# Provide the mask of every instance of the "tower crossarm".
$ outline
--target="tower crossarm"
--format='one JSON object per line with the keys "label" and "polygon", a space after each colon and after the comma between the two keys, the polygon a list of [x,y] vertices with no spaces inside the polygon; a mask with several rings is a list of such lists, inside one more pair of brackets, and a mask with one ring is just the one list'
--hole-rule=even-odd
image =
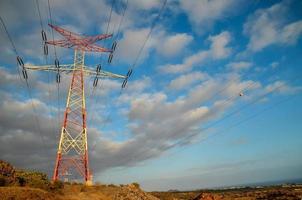
{"label": "tower crossarm", "polygon": [[125,79],[126,77],[126,76],[118,74],[117,74],[110,72],[102,70],[99,71],[101,72],[97,72],[94,70],[90,69],[87,67],[84,69],[85,75],[96,76],[100,78],[106,77],[115,78]]}
{"label": "tower crossarm", "polygon": [[55,25],[49,24],[49,26],[60,34],[65,38],[60,40],[47,41],[45,42],[46,44],[58,46],[66,48],[72,48],[83,51],[88,52],[107,52],[111,53],[114,52],[110,49],[105,48],[94,44],[95,42],[106,39],[112,37],[112,34],[101,34],[93,36],[83,36],[72,32]]}
{"label": "tower crossarm", "polygon": [[24,66],[26,70],[41,71],[56,72],[57,74],[58,70],[60,72],[64,72],[68,74],[69,73],[73,71],[73,64],[63,64],[65,65],[60,65],[60,68],[56,68],[55,65],[46,65],[40,66],[26,65]]}
{"label": "tower crossarm", "polygon": [[[25,65],[25,67],[27,70],[40,71],[45,71],[57,73],[57,72],[61,73],[70,74],[75,70],[81,70],[77,68],[74,68],[74,64],[62,64],[64,65],[60,65],[60,68],[56,68],[55,65],[47,65],[39,66]],[[96,72],[96,71],[87,66],[84,66],[83,71],[85,76],[91,76],[101,78],[116,78],[125,79],[126,77],[126,76],[102,70],[99,71],[101,72]]]}

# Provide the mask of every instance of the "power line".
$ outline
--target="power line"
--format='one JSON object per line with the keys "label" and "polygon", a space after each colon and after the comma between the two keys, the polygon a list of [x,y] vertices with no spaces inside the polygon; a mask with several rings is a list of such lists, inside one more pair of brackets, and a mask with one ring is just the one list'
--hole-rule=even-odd
{"label": "power line", "polygon": [[272,93],[272,92],[276,91],[281,88],[285,86],[285,83],[282,84],[270,91],[265,93],[262,95],[261,95],[257,98],[244,105],[233,111],[219,120],[200,130],[202,131],[206,130],[225,120],[234,115],[235,114],[236,114],[250,106],[256,103],[260,100],[266,97]]}
{"label": "power line", "polygon": [[144,48],[152,33],[154,28],[155,28],[156,25],[160,18],[165,7],[167,3],[167,0],[164,0],[164,1],[160,10],[158,14],[152,24],[149,32],[138,53],[137,57],[136,57],[132,66],[131,69],[134,69],[136,66],[139,58]]}
{"label": "power line", "polygon": [[[198,134],[201,132],[205,131],[211,128],[227,119],[232,116],[238,113],[252,105],[256,103],[264,98],[268,96],[272,93],[280,89],[285,86],[286,86],[284,82],[283,84],[279,85],[279,86],[274,88],[274,89],[259,96],[252,101],[251,101],[228,114],[222,118],[214,122],[203,128],[201,128],[199,132],[195,134],[193,136]],[[299,76],[295,76],[293,80],[298,80],[296,79],[301,78],[300,74]],[[192,137],[192,135],[190,136],[191,137]]]}
{"label": "power line", "polygon": [[[118,39],[118,36],[120,32],[120,27],[122,26],[126,11],[128,7],[128,0],[126,0],[126,3],[124,7],[123,13],[120,20],[118,27],[117,36],[116,35],[115,40]],[[110,22],[111,21],[111,17],[114,4],[115,4],[115,0],[113,0],[111,5],[111,9],[109,14],[107,27],[106,30],[106,34],[108,34]],[[92,104],[92,106],[91,110],[93,110],[94,105],[98,102],[99,97],[97,95],[96,98],[95,104]],[[94,96],[96,90],[97,84],[94,88],[93,86],[92,95],[93,96]],[[95,116],[95,112],[93,112],[91,119],[91,121],[93,121]],[[102,87],[102,83],[101,81],[100,88],[101,89]],[[108,104],[106,102],[106,108]],[[91,103],[93,97],[91,98]],[[101,61],[102,63],[102,58]]]}
{"label": "power line", "polygon": [[207,139],[222,133],[232,129],[240,125],[245,122],[250,120],[267,111],[272,109],[281,104],[289,101],[297,97],[296,93],[295,95],[291,96],[288,97],[271,105],[271,106],[265,108],[250,116],[240,121],[239,122],[234,124],[215,133],[215,135],[212,134],[211,136],[207,138]]}
{"label": "power line", "polygon": [[[242,88],[239,92],[225,100],[223,102],[221,105],[225,105],[231,101],[234,100],[240,96],[239,93],[240,92],[244,92],[243,93],[251,88],[257,84],[257,82],[252,82],[250,83],[246,86],[247,87]],[[208,103],[212,98],[213,100],[215,96],[216,97],[230,87],[233,83],[231,80],[227,85],[210,97],[207,101]],[[272,72],[274,73],[271,73],[271,76],[275,75],[278,71],[279,70],[275,70],[275,71]],[[240,80],[240,77],[239,77],[235,81]],[[262,77],[266,75],[266,73],[261,76]]]}
{"label": "power line", "polygon": [[[109,13],[108,20],[106,28],[106,30],[105,34],[107,35],[108,33],[111,20],[113,8],[115,3],[115,0],[112,0],[111,5],[111,7]],[[93,98],[95,94],[97,86],[97,84],[92,88],[92,92],[91,92],[89,97],[88,97],[90,100],[90,102],[93,102]],[[98,101],[98,97],[96,97],[95,104],[92,104],[92,106],[91,110],[93,110],[94,106]],[[102,67],[102,53],[100,56],[100,67]],[[92,114],[91,120],[95,119],[94,118],[94,111]],[[105,45],[105,41],[103,39],[102,44]],[[97,74],[95,78],[96,79],[98,79]]]}
{"label": "power line", "polygon": [[[239,126],[244,123],[252,119],[265,112],[274,108],[279,105],[295,98],[296,96],[297,98],[297,94],[291,96],[272,104],[269,106],[251,115],[246,118],[235,123],[221,130],[216,131],[206,138],[196,143],[199,144],[208,140],[227,131]],[[266,94],[265,96],[267,96],[273,92],[285,86],[286,85],[279,85],[281,86],[277,87],[273,90]],[[183,147],[183,148],[178,151],[177,151],[172,154],[170,154],[170,156],[179,153],[185,149],[187,147]],[[257,98],[255,102],[254,100],[254,103],[250,104],[251,105],[264,98],[262,96],[261,98]],[[184,139],[188,139],[193,137],[197,135],[197,134],[193,134],[188,137]],[[200,131],[198,131],[198,134],[202,131],[204,131],[212,127],[210,126]],[[175,146],[180,143],[176,143],[172,145]],[[296,76],[295,79],[298,79],[299,76]],[[217,120],[219,121],[218,123],[224,120]],[[239,112],[234,113],[235,114]]]}
{"label": "power line", "polygon": [[1,16],[0,15],[0,19],[3,26],[7,35],[7,37],[8,37],[14,52],[15,52],[15,53],[18,57],[18,53],[15,45],[10,35],[4,22]]}
{"label": "power line", "polygon": [[[38,0],[35,0],[36,6],[37,9],[40,22],[41,31],[42,37],[42,45],[44,42],[44,46],[46,41],[47,40],[43,25],[40,9],[39,2]],[[51,105],[51,96],[50,81],[50,77],[48,72],[47,77],[48,89],[49,101],[49,105]],[[56,136],[55,125],[54,120],[52,116],[51,118],[52,128],[52,130]],[[44,52],[43,56],[45,60],[46,66],[48,63],[48,54],[44,54],[46,53]],[[49,108],[50,112],[50,113],[54,113],[52,106]]]}
{"label": "power line", "polygon": [[[241,89],[238,93],[233,96],[229,97],[228,99],[224,101],[224,104],[227,103],[232,100],[238,98],[240,92],[244,92],[243,93],[257,84],[257,82],[252,82],[250,83],[245,87]],[[234,80],[232,80],[227,84],[220,90],[215,93],[206,100],[206,102],[208,102],[216,97],[220,94],[224,92],[226,90],[233,84]],[[274,70],[273,73],[270,73],[271,76],[274,76],[278,71],[279,70]],[[239,75],[235,80],[235,82],[239,80],[240,80],[241,77]],[[266,74],[265,72],[261,77],[261,78],[265,76]],[[247,76],[247,73],[246,74]]]}
{"label": "power line", "polygon": [[35,0],[35,2],[36,4],[39,17],[41,29],[43,30],[44,29],[43,26],[41,14],[39,4],[39,0]]}
{"label": "power line", "polygon": [[[48,5],[48,9],[49,15],[50,24],[53,24],[52,16],[51,9],[50,0],[47,0]],[[55,45],[53,45],[55,56],[56,60],[57,58],[56,48]],[[54,33],[52,27],[51,30],[52,38],[54,41]]]}
{"label": "power line", "polygon": [[[59,72],[58,70],[56,79],[57,81],[57,100],[58,116],[58,124],[60,124],[61,113],[60,104],[60,88],[59,83],[60,85],[60,81],[59,79],[58,81],[58,76],[60,80],[60,76]],[[50,24],[53,24],[52,15],[51,9],[50,0],[47,0],[48,9],[49,17]],[[57,56],[56,47],[54,44],[53,46],[55,57],[55,63],[59,63]],[[53,42],[54,40],[54,32],[52,28],[51,27],[51,31]]]}
{"label": "power line", "polygon": [[[4,22],[2,17],[0,15],[0,20],[3,26],[11,44],[12,48],[13,48],[17,58],[18,64],[23,64],[23,70],[22,72],[25,79],[27,91],[29,95],[30,100],[33,111],[34,116],[33,117],[33,121],[35,122],[37,130],[38,130],[37,132],[39,133],[41,141],[44,147],[46,148],[46,143],[45,143],[39,123],[38,116],[37,118],[37,113],[35,105],[34,106],[32,95],[30,90],[30,86],[27,79],[27,73],[25,69],[24,68],[24,64],[22,60],[19,56],[18,52],[10,34],[8,31],[6,26]],[[17,69],[19,76],[20,82],[22,80],[20,74],[19,67],[17,67]]]}
{"label": "power line", "polygon": [[116,36],[115,40],[118,39],[118,38],[120,34],[120,32],[121,26],[124,20],[124,17],[128,7],[128,0],[126,0],[125,6],[123,12],[121,19],[119,23]]}
{"label": "power line", "polygon": [[[167,3],[167,0],[164,0],[164,1],[160,9],[158,14],[155,19],[152,23],[151,27],[148,34],[143,43],[136,57],[135,58],[134,62],[131,66],[128,71],[129,74],[130,70],[132,74],[132,70],[136,67],[138,60],[140,57],[142,52],[154,29],[162,14],[165,7]],[[117,98],[119,98],[121,95],[123,91],[126,87],[122,87]],[[109,120],[111,115],[111,111],[109,111],[109,113],[105,121],[105,122]],[[94,150],[95,146],[95,144],[92,149],[92,151]],[[106,124],[107,123],[104,123],[102,129]],[[127,7],[125,7],[125,11],[127,9]],[[127,75],[127,81],[128,79],[129,75],[128,77]],[[127,1],[127,6],[128,4],[128,0]],[[123,16],[124,15],[126,11],[124,12]]]}

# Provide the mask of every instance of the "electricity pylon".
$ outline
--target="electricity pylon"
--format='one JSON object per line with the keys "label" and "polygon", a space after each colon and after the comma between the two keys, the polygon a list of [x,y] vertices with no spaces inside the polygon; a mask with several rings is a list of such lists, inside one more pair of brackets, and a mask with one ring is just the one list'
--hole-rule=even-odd
{"label": "electricity pylon", "polygon": [[48,44],[68,48],[74,48],[74,64],[68,64],[60,65],[58,60],[56,59],[54,65],[36,66],[24,65],[25,70],[47,71],[57,73],[56,79],[59,84],[60,80],[60,74],[63,73],[72,74],[72,76],[67,98],[66,107],[64,114],[64,118],[61,130],[53,176],[53,181],[63,179],[65,175],[67,175],[75,171],[85,180],[86,184],[91,184],[92,175],[89,168],[87,136],[87,126],[86,122],[87,118],[85,101],[84,82],[84,78],[87,76],[94,76],[94,86],[97,85],[98,78],[108,77],[124,79],[124,83],[127,82],[128,76],[116,74],[102,70],[99,64],[95,71],[85,65],[85,52],[109,52],[110,54],[109,58],[111,63],[112,55],[117,43],[113,44],[112,49],[107,49],[94,44],[97,41],[111,37],[111,34],[100,34],[100,35],[84,37],[54,25],[49,24],[50,27],[65,37],[65,39],[52,41],[47,41],[46,35],[42,30],[42,37],[45,43],[44,49],[44,53],[48,55]]}

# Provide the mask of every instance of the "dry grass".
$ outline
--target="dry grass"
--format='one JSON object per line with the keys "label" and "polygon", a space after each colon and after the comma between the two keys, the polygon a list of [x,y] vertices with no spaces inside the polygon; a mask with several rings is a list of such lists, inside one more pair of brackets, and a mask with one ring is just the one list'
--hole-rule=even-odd
{"label": "dry grass", "polygon": [[0,187],[0,194],[1,200],[32,200],[30,199],[39,200],[60,200],[61,198],[54,194],[41,189],[25,187]]}
{"label": "dry grass", "polygon": [[0,187],[0,199],[3,200],[61,200],[65,199],[72,200],[111,200],[114,194],[116,194],[118,190],[118,187],[96,186],[88,187],[80,185],[65,185],[64,189],[60,192],[49,192],[41,189],[25,187]]}
{"label": "dry grass", "polygon": [[231,190],[211,191],[172,192],[155,192],[151,193],[154,197],[150,196],[150,193],[145,193],[138,188],[132,185],[123,186],[123,187],[111,185],[103,185],[99,184],[94,186],[86,186],[78,184],[65,184],[64,189],[49,192],[38,188],[20,187],[13,186],[9,187],[0,187],[0,200],[77,200],[119,200],[123,199],[132,200],[156,199],[156,197],[162,200],[208,200],[215,196],[215,200],[221,199],[220,196],[224,200],[249,200],[264,199],[275,200],[279,199],[288,200],[298,200],[302,199],[302,187],[289,187],[285,188],[281,187],[277,187],[258,189]]}
{"label": "dry grass", "polygon": [[81,185],[65,185],[63,193],[64,193],[63,196],[64,199],[77,200],[89,200],[93,199],[100,200],[110,200],[112,199],[114,194],[117,193],[117,192],[119,188],[117,187],[113,187],[104,185],[94,186],[89,186],[89,187]]}

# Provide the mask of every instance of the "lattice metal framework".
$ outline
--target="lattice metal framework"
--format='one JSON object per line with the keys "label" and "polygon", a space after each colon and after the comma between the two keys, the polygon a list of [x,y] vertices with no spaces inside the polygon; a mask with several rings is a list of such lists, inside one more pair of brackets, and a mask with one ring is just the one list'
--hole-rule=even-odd
{"label": "lattice metal framework", "polygon": [[92,175],[89,169],[88,148],[87,139],[86,112],[84,82],[85,76],[94,76],[98,78],[106,77],[119,78],[126,80],[127,76],[120,75],[105,71],[99,69],[95,71],[84,65],[86,51],[107,52],[112,52],[112,50],[103,48],[93,44],[94,43],[99,40],[105,39],[112,36],[106,34],[88,37],[84,37],[54,25],[49,25],[55,30],[65,37],[65,40],[47,41],[46,44],[56,45],[61,47],[74,48],[74,63],[61,65],[57,63],[55,65],[37,66],[32,66],[26,65],[25,68],[29,70],[34,70],[54,72],[58,74],[62,73],[71,74],[72,72],[72,77],[69,89],[63,123],[61,130],[61,133],[54,170],[53,180],[63,179],[66,176],[70,174],[70,171],[75,171],[82,177],[83,177],[86,183],[90,182]]}

